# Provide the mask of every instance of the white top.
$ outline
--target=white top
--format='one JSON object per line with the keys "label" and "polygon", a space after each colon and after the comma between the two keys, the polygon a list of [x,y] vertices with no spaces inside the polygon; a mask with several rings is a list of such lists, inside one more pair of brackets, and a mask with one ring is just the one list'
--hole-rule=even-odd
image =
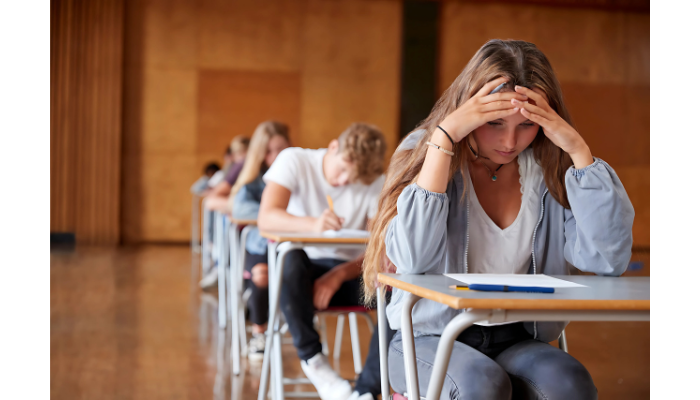
{"label": "white top", "polygon": [[225,177],[225,172],[223,169],[219,169],[221,170],[216,171],[208,181],[208,186],[212,188],[213,188],[218,185],[218,183],[222,182]]}
{"label": "white top", "polygon": [[[535,161],[532,149],[528,148],[517,156],[519,171],[522,197],[520,211],[512,224],[504,229],[497,226],[485,212],[478,200],[469,176],[468,257],[468,273],[482,273],[527,274],[532,258],[532,238],[540,213],[539,192],[543,179],[542,169]],[[498,324],[486,324],[480,323],[480,325],[500,325]]]}
{"label": "white top", "polygon": [[[366,229],[367,220],[376,214],[378,206],[378,200],[385,178],[383,174],[368,186],[360,182],[338,187],[334,187],[327,182],[323,173],[323,158],[328,149],[319,149],[287,148],[280,153],[271,167],[263,177],[265,183],[275,182],[291,191],[287,212],[293,215],[303,217],[319,217],[329,206],[325,195],[330,195],[333,201],[335,214],[344,219],[343,229]],[[310,259],[331,258],[345,260],[351,260],[362,254],[362,250],[337,249],[326,247],[304,247],[306,252]]]}

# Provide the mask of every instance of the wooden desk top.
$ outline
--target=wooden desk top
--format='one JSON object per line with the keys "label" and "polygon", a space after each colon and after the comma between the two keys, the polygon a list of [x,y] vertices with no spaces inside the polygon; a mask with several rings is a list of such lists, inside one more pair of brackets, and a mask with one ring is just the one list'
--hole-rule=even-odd
{"label": "wooden desk top", "polygon": [[556,288],[554,294],[509,292],[486,292],[450,289],[449,285],[463,285],[463,283],[443,275],[407,275],[380,273],[377,280],[382,283],[446,305],[455,309],[473,308],[482,309],[577,310],[650,310],[650,277],[607,277],[574,275],[553,277],[587,286],[583,288]]}
{"label": "wooden desk top", "polygon": [[315,244],[321,243],[326,244],[367,244],[369,238],[342,238],[326,237],[319,233],[306,232],[304,233],[272,232],[260,232],[261,236],[267,239],[275,241],[279,243],[284,242],[291,242]]}
{"label": "wooden desk top", "polygon": [[253,219],[238,219],[229,217],[231,221],[231,223],[239,225],[257,225],[257,220]]}

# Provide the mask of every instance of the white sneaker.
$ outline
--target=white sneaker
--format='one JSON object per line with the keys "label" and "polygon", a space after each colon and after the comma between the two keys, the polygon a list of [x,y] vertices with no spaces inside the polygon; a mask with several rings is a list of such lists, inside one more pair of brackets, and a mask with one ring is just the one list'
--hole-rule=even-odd
{"label": "white sneaker", "polygon": [[305,362],[301,360],[301,366],[303,371],[307,377],[315,387],[319,395],[322,400],[346,400],[351,395],[352,391],[351,385],[348,381],[341,378],[331,367],[325,355],[319,353]]}
{"label": "white sneaker", "polygon": [[354,391],[350,397],[346,400],[374,400],[374,398],[370,392],[366,393],[362,395],[361,395],[356,391]]}
{"label": "white sneaker", "polygon": [[263,359],[264,351],[265,347],[266,337],[264,333],[254,333],[248,344],[248,357],[250,360],[254,360],[258,361]]}
{"label": "white sneaker", "polygon": [[218,282],[218,267],[215,265],[213,265],[200,281],[199,284],[202,289],[206,289],[215,286]]}

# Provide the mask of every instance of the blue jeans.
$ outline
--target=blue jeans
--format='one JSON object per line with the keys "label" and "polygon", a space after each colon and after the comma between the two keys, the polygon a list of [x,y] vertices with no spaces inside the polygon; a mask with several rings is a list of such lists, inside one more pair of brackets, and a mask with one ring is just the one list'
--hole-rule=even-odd
{"label": "blue jeans", "polygon": [[[528,337],[521,323],[490,327],[472,326],[463,332],[454,344],[441,394],[440,400],[475,399],[526,399],[559,400],[597,399],[597,390],[590,375],[583,365],[570,355],[555,347]],[[422,336],[415,339],[420,395],[425,397],[440,336]],[[399,330],[389,345],[389,372],[391,386],[399,393],[407,392],[405,378],[402,341]]]}

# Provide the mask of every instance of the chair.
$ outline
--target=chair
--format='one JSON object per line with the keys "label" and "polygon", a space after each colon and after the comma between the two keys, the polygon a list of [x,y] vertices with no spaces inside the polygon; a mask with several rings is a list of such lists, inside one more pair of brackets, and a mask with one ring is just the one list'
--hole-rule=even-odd
{"label": "chair", "polygon": [[370,334],[370,336],[374,334],[374,322],[368,311],[370,310],[362,306],[348,306],[346,307],[330,307],[325,310],[317,312],[320,322],[321,339],[324,355],[328,355],[328,350],[325,317],[329,315],[337,315],[336,333],[333,354],[334,360],[339,360],[344,327],[345,317],[347,315],[349,321],[349,325],[355,374],[359,375],[362,371],[362,364],[358,329],[357,324],[357,315],[362,316],[367,322]]}

